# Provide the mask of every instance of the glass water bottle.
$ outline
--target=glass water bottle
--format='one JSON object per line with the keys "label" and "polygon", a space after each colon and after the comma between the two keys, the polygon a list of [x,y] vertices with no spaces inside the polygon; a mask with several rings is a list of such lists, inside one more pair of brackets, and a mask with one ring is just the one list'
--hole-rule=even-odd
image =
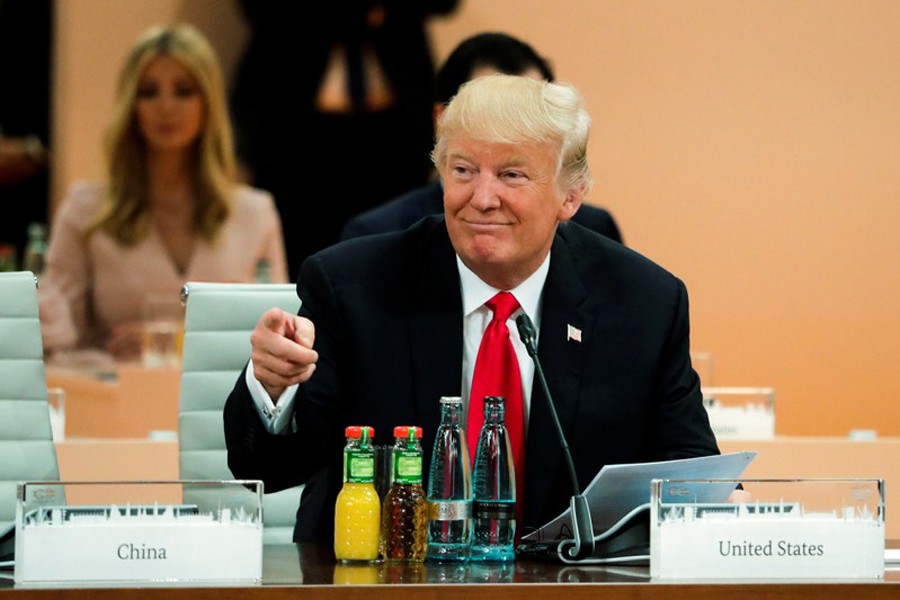
{"label": "glass water bottle", "polygon": [[484,401],[485,422],[480,433],[476,455],[473,479],[473,541],[470,557],[472,561],[514,561],[515,515],[516,492],[515,474],[510,443],[504,420],[504,398],[499,396],[485,396]]}
{"label": "glass water bottle", "polygon": [[460,397],[442,397],[441,402],[441,422],[436,434],[432,456],[427,496],[429,521],[427,559],[431,561],[468,561],[471,539],[472,494],[469,456],[467,450],[465,433],[460,423],[462,412],[462,402]]}

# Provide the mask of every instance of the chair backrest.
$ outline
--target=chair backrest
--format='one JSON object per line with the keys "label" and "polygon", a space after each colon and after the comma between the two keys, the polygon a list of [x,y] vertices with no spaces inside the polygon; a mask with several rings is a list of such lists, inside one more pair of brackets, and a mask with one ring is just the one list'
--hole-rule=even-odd
{"label": "chair backrest", "polygon": [[[300,304],[294,284],[215,283],[189,282],[184,286],[182,297],[186,307],[179,408],[179,451],[180,479],[185,480],[232,480],[233,476],[228,467],[224,434],[223,411],[225,401],[250,355],[250,333],[263,313],[274,306],[296,314]],[[265,495],[263,509],[264,543],[291,543],[302,486]]]}
{"label": "chair backrest", "polygon": [[57,457],[51,430],[43,350],[36,289],[36,278],[32,272],[0,272],[0,538],[15,521],[16,489],[20,481],[55,481],[59,479]]}

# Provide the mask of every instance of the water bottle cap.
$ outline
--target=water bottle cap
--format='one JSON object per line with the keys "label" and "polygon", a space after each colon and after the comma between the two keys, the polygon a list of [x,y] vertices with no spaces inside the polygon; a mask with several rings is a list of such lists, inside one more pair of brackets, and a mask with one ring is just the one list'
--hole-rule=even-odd
{"label": "water bottle cap", "polygon": [[396,426],[394,429],[394,438],[400,437],[407,438],[411,429],[415,429],[415,438],[422,438],[422,428],[415,426]]}
{"label": "water bottle cap", "polygon": [[348,438],[354,438],[354,439],[362,437],[362,431],[364,427],[368,430],[368,436],[370,440],[374,437],[374,428],[367,426],[347,426],[345,430],[345,436]]}
{"label": "water bottle cap", "polygon": [[443,404],[462,404],[462,398],[458,396],[454,396],[450,397],[449,396],[445,396],[440,398],[440,402]]}

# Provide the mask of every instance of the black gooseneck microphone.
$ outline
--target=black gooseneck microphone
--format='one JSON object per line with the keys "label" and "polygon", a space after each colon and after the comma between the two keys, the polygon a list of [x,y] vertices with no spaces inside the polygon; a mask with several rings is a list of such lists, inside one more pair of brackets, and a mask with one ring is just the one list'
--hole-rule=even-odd
{"label": "black gooseneck microphone", "polygon": [[523,313],[516,318],[516,322],[520,337],[532,359],[558,435],[567,464],[573,490],[573,495],[570,502],[574,535],[574,545],[566,551],[570,560],[579,560],[589,557],[594,551],[595,546],[592,522],[591,516],[587,500],[580,490],[572,456],[558,417],[537,352],[535,327],[527,314]]}

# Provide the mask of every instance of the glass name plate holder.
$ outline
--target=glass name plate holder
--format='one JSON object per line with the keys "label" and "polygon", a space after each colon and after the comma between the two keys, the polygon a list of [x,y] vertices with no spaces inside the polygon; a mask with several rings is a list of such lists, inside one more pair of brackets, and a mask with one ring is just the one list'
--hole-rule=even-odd
{"label": "glass name plate holder", "polygon": [[763,387],[702,387],[704,405],[707,410],[711,427],[717,439],[766,440],[775,438],[775,397],[773,388]]}
{"label": "glass name plate holder", "polygon": [[[662,579],[842,579],[881,579],[884,575],[885,528],[884,523],[884,484],[882,479],[694,480],[655,479],[651,483],[651,577]],[[747,502],[699,503],[692,500],[697,497],[709,497],[710,486],[721,486],[726,493],[740,484],[751,499]]]}
{"label": "glass name plate holder", "polygon": [[151,482],[27,482],[19,484],[16,510],[15,581],[17,586],[52,586],[85,584],[160,583],[248,584],[261,582],[263,533],[262,512],[263,484],[259,481],[155,481]]}

